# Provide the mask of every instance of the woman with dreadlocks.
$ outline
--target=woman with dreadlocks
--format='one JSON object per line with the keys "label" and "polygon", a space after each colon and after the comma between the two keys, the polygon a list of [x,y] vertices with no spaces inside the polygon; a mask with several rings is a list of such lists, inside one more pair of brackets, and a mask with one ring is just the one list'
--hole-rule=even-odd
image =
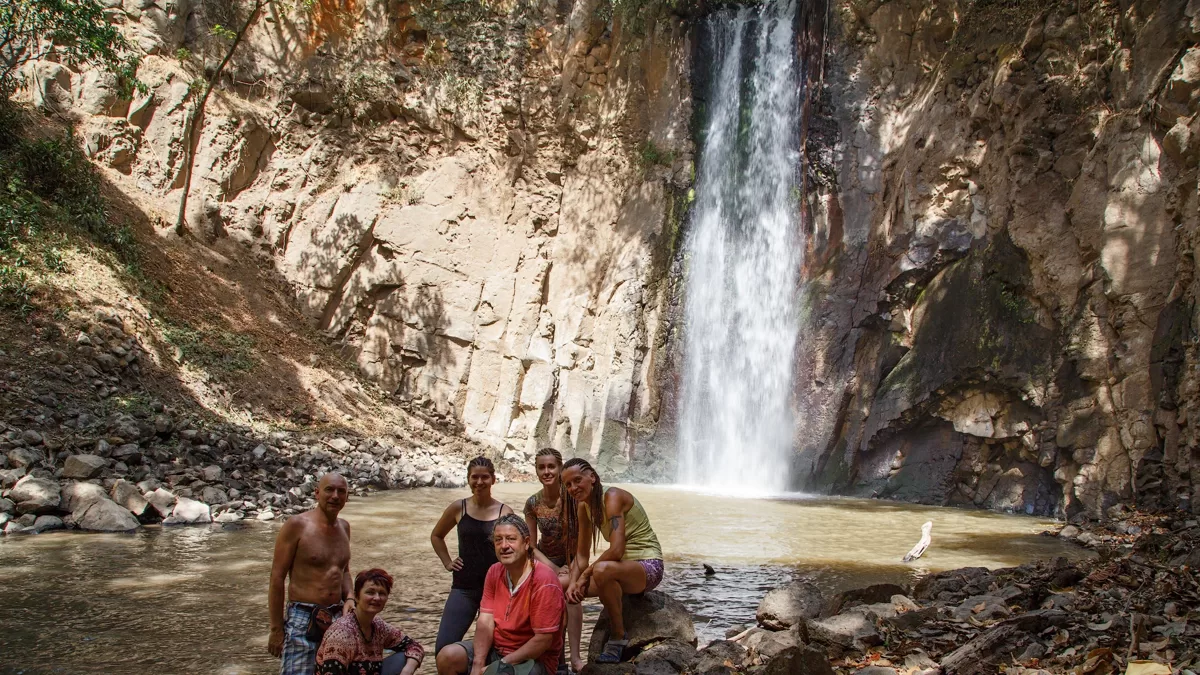
{"label": "woman with dreadlocks", "polygon": [[[562,489],[561,473],[563,465],[562,455],[554,448],[543,448],[535,455],[535,471],[543,487],[526,501],[524,508],[524,517],[531,534],[531,540],[535,557],[555,570],[565,593],[570,583],[570,561],[574,556],[575,547],[574,540],[577,529],[575,503]],[[580,643],[582,628],[582,605],[575,603],[567,605],[567,625],[571,654],[570,667],[577,672],[585,665],[580,655]]]}
{"label": "woman with dreadlocks", "polygon": [[[578,603],[585,597],[598,597],[608,613],[611,623],[610,639],[595,660],[599,663],[619,663],[628,644],[622,613],[622,595],[643,593],[654,589],[663,580],[664,568],[662,550],[645,511],[635,497],[627,491],[613,487],[605,489],[595,469],[583,458],[572,458],[564,464],[561,477],[564,487],[577,504],[578,533],[576,554],[571,566],[572,580],[566,594],[568,602]],[[611,546],[589,565],[591,549],[598,539],[601,535]]]}

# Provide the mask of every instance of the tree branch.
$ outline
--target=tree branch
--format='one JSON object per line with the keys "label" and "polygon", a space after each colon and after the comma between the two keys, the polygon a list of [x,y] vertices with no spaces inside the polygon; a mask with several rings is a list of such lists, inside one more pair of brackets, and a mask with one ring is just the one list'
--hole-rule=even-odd
{"label": "tree branch", "polygon": [[235,36],[225,56],[208,80],[203,93],[196,106],[187,127],[185,142],[184,183],[175,227],[176,233],[182,236],[186,230],[186,221],[185,214],[192,177],[196,150],[203,122],[204,109],[208,98],[224,69],[233,56],[238,46],[258,16],[263,6],[272,0],[257,0],[246,21]]}

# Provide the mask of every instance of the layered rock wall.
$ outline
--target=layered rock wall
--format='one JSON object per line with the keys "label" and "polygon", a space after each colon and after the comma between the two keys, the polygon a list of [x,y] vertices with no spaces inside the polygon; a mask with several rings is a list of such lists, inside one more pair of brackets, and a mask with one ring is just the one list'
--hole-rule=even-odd
{"label": "layered rock wall", "polygon": [[[545,444],[621,467],[631,452],[629,428],[657,415],[652,345],[661,326],[665,271],[675,245],[677,202],[691,179],[689,53],[686,26],[667,12],[617,12],[608,3],[464,3],[319,0],[298,5],[266,4],[209,102],[199,140],[187,218],[189,235],[230,255],[258,254],[289,281],[303,310],[368,374],[421,410],[520,460]],[[146,53],[138,77],[150,86],[147,94],[122,102],[113,80],[46,61],[29,68],[33,103],[79,117],[88,154],[127,177],[113,176],[137,200],[171,212],[181,193],[185,130],[200,87],[228,48],[213,26],[239,27],[248,8],[214,1],[146,1],[113,5],[110,14]]]}
{"label": "layered rock wall", "polygon": [[1195,369],[1197,186],[1200,3],[1192,2],[900,2],[839,2],[832,18],[821,110],[809,146],[812,220],[811,311],[797,396],[804,418],[796,470],[809,487],[905,499],[1027,511],[1099,514],[1118,501],[1192,507],[1197,486]]}

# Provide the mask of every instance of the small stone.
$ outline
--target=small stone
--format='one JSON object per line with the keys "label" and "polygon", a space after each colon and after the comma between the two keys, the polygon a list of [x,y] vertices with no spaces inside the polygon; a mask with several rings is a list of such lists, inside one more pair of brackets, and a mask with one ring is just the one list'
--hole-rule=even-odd
{"label": "small stone", "polygon": [[257,517],[257,520],[265,522],[273,520],[277,517],[270,509],[260,512]]}
{"label": "small stone", "polygon": [[33,446],[41,445],[44,440],[40,433],[34,430],[25,430],[22,434],[22,440],[27,444]]}
{"label": "small stone", "polygon": [[260,444],[252,450],[252,454],[255,459],[262,459],[267,452],[267,448],[264,444]]}
{"label": "small stone", "polygon": [[1078,537],[1080,533],[1080,529],[1073,525],[1065,525],[1059,533],[1058,536],[1062,538],[1071,539]]}
{"label": "small stone", "polygon": [[209,483],[215,483],[220,482],[223,478],[223,471],[220,466],[213,465],[205,467],[202,471],[203,479]]}
{"label": "small stone", "polygon": [[15,468],[28,468],[41,459],[31,451],[25,448],[16,448],[8,452],[7,457],[9,464]]}
{"label": "small stone", "polygon": [[16,507],[15,503],[11,500],[6,498],[0,498],[0,513],[10,514],[16,512]]}
{"label": "small stone", "polygon": [[108,464],[108,460],[99,456],[87,454],[69,456],[64,464],[63,474],[64,478],[84,480],[98,476]]}
{"label": "small stone", "polygon": [[214,521],[221,524],[241,521],[243,519],[243,515],[239,512],[235,511],[225,511],[216,517]]}
{"label": "small stone", "polygon": [[333,439],[328,442],[328,445],[335,450],[341,452],[349,451],[352,446],[346,439],[338,437]]}

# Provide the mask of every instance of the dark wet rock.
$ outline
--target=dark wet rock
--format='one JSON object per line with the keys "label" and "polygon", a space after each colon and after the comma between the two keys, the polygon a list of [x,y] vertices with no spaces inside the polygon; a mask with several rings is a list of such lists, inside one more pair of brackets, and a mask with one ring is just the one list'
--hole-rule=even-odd
{"label": "dark wet rock", "polygon": [[755,644],[754,654],[765,661],[774,657],[786,649],[804,644],[808,633],[801,634],[801,630],[807,631],[806,624],[801,624],[791,630],[771,632],[765,635]]}
{"label": "dark wet rock", "polygon": [[822,650],[814,646],[808,645],[789,648],[778,654],[768,662],[761,671],[762,675],[833,675],[834,671],[830,665],[827,654]]}
{"label": "dark wet rock", "polygon": [[897,614],[897,616],[882,620],[884,624],[894,629],[901,631],[910,631],[918,628],[927,622],[937,618],[938,614],[938,608],[933,606]]}
{"label": "dark wet rock", "polygon": [[19,480],[25,476],[27,471],[23,468],[0,470],[0,489],[8,489],[13,487]]}
{"label": "dark wet rock", "polygon": [[[659,591],[651,591],[639,596],[623,596],[623,610],[625,626],[629,643],[626,654],[635,654],[650,644],[667,640],[674,640],[695,646],[696,636],[690,613],[682,603]],[[589,647],[589,660],[603,651],[603,645],[609,639],[610,623],[607,611],[603,611],[597,621]]]}
{"label": "dark wet rock", "polygon": [[991,572],[987,568],[979,567],[967,567],[934,574],[925,577],[916,584],[913,590],[913,597],[920,601],[939,599],[946,595],[961,594],[967,586],[984,587],[979,590],[984,590],[990,580]]}
{"label": "dark wet rock", "polygon": [[818,587],[808,581],[798,580],[785,587],[769,591],[761,602],[756,613],[757,622],[764,627],[773,630],[785,630],[807,619],[817,618],[821,613],[824,603],[823,594]]}
{"label": "dark wet rock", "polygon": [[708,672],[722,665],[736,667],[740,667],[746,659],[748,653],[746,648],[739,644],[728,640],[718,640],[711,643],[699,652],[698,659],[694,670],[699,673]]}
{"label": "dark wet rock", "polygon": [[6,513],[10,514],[16,512],[16,507],[15,503],[11,500],[6,498],[0,498],[0,513]]}
{"label": "dark wet rock", "polygon": [[52,513],[57,511],[62,501],[61,491],[57,482],[51,480],[30,476],[26,476],[18,481],[7,496],[16,503],[17,512],[23,514],[29,513],[40,514]]}

